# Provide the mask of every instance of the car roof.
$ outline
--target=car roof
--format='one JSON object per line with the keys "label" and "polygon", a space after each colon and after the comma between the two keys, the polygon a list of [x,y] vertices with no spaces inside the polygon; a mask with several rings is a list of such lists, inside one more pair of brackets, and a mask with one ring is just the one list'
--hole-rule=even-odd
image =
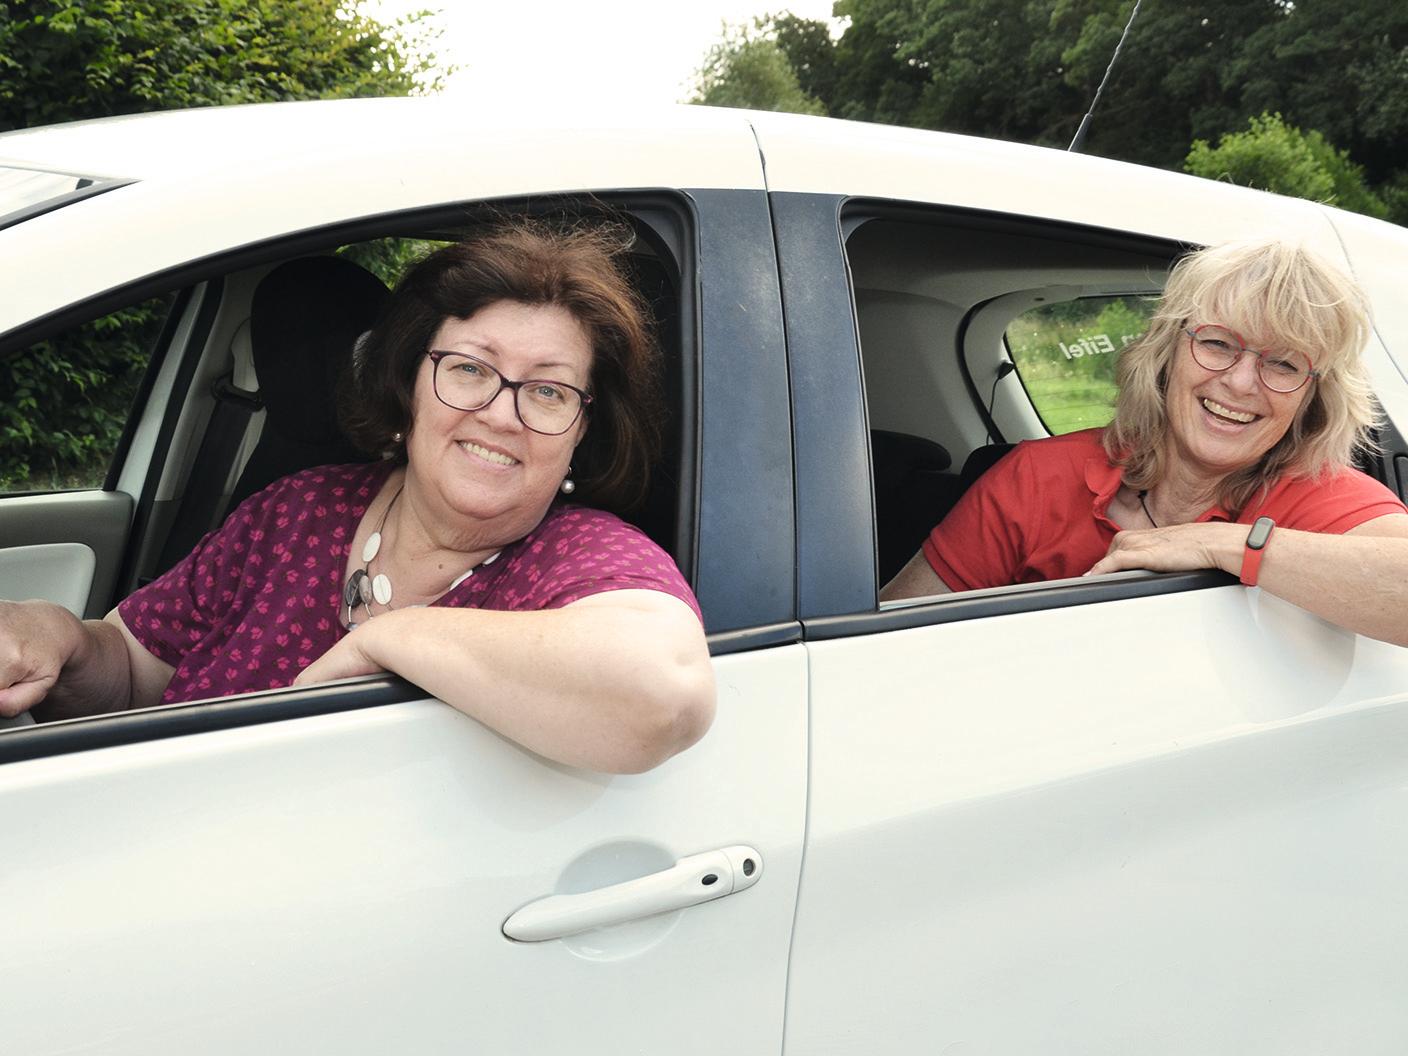
{"label": "car roof", "polygon": [[[926,130],[798,115],[685,105],[617,109],[557,107],[538,109],[475,105],[454,97],[432,96],[276,103],[205,108],[96,119],[0,134],[0,163],[103,178],[188,184],[193,180],[238,184],[240,171],[274,175],[318,166],[332,177],[395,181],[415,167],[454,166],[477,177],[480,167],[500,167],[510,151],[521,174],[551,166],[582,168],[578,188],[662,186],[762,189],[761,150],[768,190],[856,195],[1004,210],[1017,206],[1059,219],[1140,230],[1161,198],[1176,213],[1186,200],[1231,218],[1248,209],[1268,219],[1306,224],[1307,203],[1123,162],[1021,144]],[[609,153],[636,177],[626,181],[591,164],[591,154]],[[524,191],[547,189],[542,180],[520,180]],[[467,197],[484,193],[466,186]]]}
{"label": "car roof", "polygon": [[561,132],[591,133],[628,132],[646,142],[653,137],[669,140],[682,133],[697,137],[724,130],[747,129],[746,113],[705,107],[670,106],[608,112],[557,107],[541,110],[477,106],[449,97],[400,97],[274,103],[198,108],[95,119],[0,133],[0,163],[17,163],[118,178],[149,179],[190,175],[219,167],[235,150],[246,163],[265,166],[293,157],[308,158],[327,148],[344,155],[349,145],[370,158],[385,144],[462,156],[479,135],[495,141],[526,137],[547,142]]}
{"label": "car roof", "polygon": [[[718,189],[813,193],[1017,216],[1178,241],[1208,241],[1286,230],[1343,260],[1331,208],[1114,160],[954,134],[807,116],[692,106],[524,109],[440,96],[300,102],[208,108],[101,119],[0,134],[0,164],[130,182],[3,229],[6,257],[28,263],[12,283],[9,313],[0,309],[0,331],[77,300],[85,290],[112,288],[123,274],[139,275],[289,233],[390,213],[474,200],[641,189]],[[71,251],[94,241],[124,246],[124,259]]]}

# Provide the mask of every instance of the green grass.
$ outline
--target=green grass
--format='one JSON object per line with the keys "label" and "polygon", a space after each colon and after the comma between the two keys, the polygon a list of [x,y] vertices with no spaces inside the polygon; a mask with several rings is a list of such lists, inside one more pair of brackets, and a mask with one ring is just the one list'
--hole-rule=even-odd
{"label": "green grass", "polygon": [[1081,378],[1022,378],[1028,393],[1049,431],[1056,434],[1103,426],[1113,418],[1113,403],[1116,391],[1113,383]]}
{"label": "green grass", "polygon": [[[1053,435],[1103,426],[1111,420],[1116,392],[1113,375],[1119,348],[1145,328],[1152,305],[1146,299],[1133,297],[1096,297],[1041,306],[1024,314],[1007,327],[1006,338],[1019,377],[1044,424]],[[1060,346],[1076,349],[1081,339],[1103,340],[1106,351],[1069,356]]]}

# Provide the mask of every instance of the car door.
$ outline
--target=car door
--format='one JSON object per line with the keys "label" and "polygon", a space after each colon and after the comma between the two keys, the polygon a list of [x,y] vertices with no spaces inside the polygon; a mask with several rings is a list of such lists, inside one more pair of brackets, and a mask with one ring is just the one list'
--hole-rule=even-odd
{"label": "car door", "polygon": [[[775,256],[757,149],[743,124],[713,136],[652,138],[640,156],[659,150],[683,167],[692,151],[708,153],[713,184],[670,194],[683,235],[685,393],[680,536],[709,630],[719,695],[716,725],[699,745],[647,774],[612,777],[546,762],[395,678],[370,678],[0,732],[0,903],[13,909],[0,959],[7,986],[0,1049],[19,1052],[244,1053],[258,1049],[335,1052],[705,1052],[718,1048],[717,1011],[727,1008],[731,1049],[758,1054],[780,1052],[787,959],[802,851],[806,769],[806,662],[796,623],[790,425]],[[174,351],[149,384],[148,400],[177,400],[196,367]],[[145,453],[181,436],[176,403],[145,409],[156,430]],[[58,538],[60,497],[42,497],[53,517],[36,539]],[[144,544],[136,534],[112,551],[130,563]],[[19,518],[9,497],[0,501],[0,533]],[[516,127],[504,133],[519,152],[533,149]],[[398,134],[400,110],[371,142]],[[204,260],[190,276],[215,276],[221,264]],[[136,488],[137,523],[154,515]],[[284,194],[278,208],[294,216],[299,199]],[[304,190],[313,209],[320,182],[310,177]],[[69,231],[92,230],[96,211]],[[642,161],[645,184],[663,183]],[[570,133],[598,145],[591,129]]]}
{"label": "car door", "polygon": [[[811,686],[809,833],[788,988],[788,1053],[1031,1052],[1399,1052],[1408,1033],[1402,1002],[1408,935],[1404,788],[1408,786],[1408,651],[1348,634],[1284,602],[1211,573],[1076,580],[877,607],[875,507],[881,466],[871,470],[868,429],[923,429],[925,415],[974,448],[1022,390],[1016,377],[967,370],[958,358],[978,308],[1012,289],[1111,288],[1121,275],[1159,274],[1137,264],[1151,234],[1176,242],[1214,241],[1274,224],[1336,251],[1335,237],[1317,209],[1153,174],[1030,150],[874,129],[847,143],[844,175],[863,202],[835,192],[822,134],[762,127],[779,242],[797,437],[799,593]],[[1378,343],[1369,351],[1387,408],[1402,401],[1402,379]],[[853,252],[876,221],[886,223],[862,260]],[[1019,174],[1037,166],[1044,181],[1024,184]],[[1408,253],[1400,236],[1392,248],[1399,268]],[[1140,218],[1140,196],[1160,207]]]}

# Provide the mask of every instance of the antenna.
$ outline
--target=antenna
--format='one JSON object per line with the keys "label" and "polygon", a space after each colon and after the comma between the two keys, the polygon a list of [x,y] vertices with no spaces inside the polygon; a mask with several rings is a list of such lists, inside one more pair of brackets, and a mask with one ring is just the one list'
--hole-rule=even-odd
{"label": "antenna", "polygon": [[1085,114],[1068,148],[1068,152],[1078,152],[1082,150],[1093,114],[1139,10],[1141,0],[1136,0],[1125,28],[1115,48],[1110,61],[1092,100],[1089,109]]}

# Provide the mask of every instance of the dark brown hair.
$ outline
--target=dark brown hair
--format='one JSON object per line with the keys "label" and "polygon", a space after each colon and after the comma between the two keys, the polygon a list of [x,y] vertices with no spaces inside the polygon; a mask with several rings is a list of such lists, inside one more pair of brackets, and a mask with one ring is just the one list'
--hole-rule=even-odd
{"label": "dark brown hair", "polygon": [[515,218],[436,251],[406,271],[383,315],[360,347],[353,370],[346,371],[339,400],[343,429],[350,440],[372,455],[391,451],[391,457],[405,460],[405,448],[392,437],[410,431],[415,375],[435,333],[447,318],[465,318],[492,304],[505,301],[563,307],[583,326],[593,350],[589,389],[593,397],[588,431],[573,457],[573,477],[579,486],[574,498],[622,513],[639,506],[647,492],[650,469],[659,457],[662,408],[659,353],[644,304],[625,273],[624,260],[632,236],[625,224],[596,222],[567,225]]}

